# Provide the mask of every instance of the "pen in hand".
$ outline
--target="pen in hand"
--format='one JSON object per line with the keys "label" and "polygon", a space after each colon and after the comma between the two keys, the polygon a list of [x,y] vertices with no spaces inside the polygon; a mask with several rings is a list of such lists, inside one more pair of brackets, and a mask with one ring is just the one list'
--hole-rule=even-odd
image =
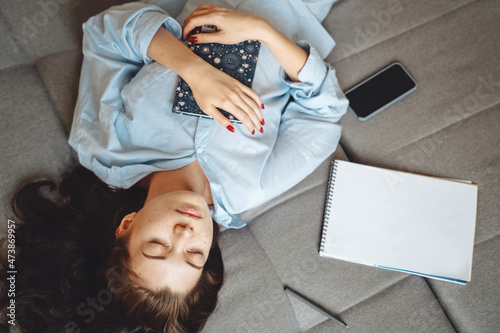
{"label": "pen in hand", "polygon": [[330,314],[326,311],[321,308],[317,305],[308,300],[304,297],[296,292],[285,286],[284,289],[286,292],[303,302],[327,317],[332,320],[346,328],[348,328],[347,324],[346,324],[339,319]]}

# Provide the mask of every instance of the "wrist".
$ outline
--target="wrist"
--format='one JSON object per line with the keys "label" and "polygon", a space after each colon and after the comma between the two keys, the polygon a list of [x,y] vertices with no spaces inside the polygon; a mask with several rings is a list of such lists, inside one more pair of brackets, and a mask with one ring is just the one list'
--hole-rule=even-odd
{"label": "wrist", "polygon": [[264,20],[261,24],[259,41],[267,47],[278,61],[292,82],[293,81],[299,81],[298,75],[308,58],[308,53],[295,43],[275,28],[268,22]]}
{"label": "wrist", "polygon": [[195,54],[179,40],[165,29],[161,27],[154,36],[148,48],[147,55],[157,62],[172,70],[184,78],[194,76],[193,72],[205,62]]}
{"label": "wrist", "polygon": [[263,44],[267,46],[268,44],[269,46],[272,41],[274,37],[275,39],[276,34],[279,33],[268,21],[263,18],[259,18],[256,25],[258,37],[257,39]]}
{"label": "wrist", "polygon": [[201,79],[199,78],[207,75],[206,71],[211,69],[213,67],[197,55],[192,52],[192,56],[190,56],[186,59],[183,65],[177,72],[186,82],[190,86]]}

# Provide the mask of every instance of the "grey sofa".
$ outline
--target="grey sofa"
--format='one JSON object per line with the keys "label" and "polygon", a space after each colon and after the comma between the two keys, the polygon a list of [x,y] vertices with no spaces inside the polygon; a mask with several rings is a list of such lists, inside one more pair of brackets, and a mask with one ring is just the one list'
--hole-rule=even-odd
{"label": "grey sofa", "polygon": [[[243,229],[223,231],[221,244],[226,270],[226,281],[220,293],[219,305],[207,323],[204,332],[345,332],[344,328],[289,298],[282,290],[284,284],[304,294],[349,324],[348,332],[500,332],[500,0],[442,0],[438,1],[386,0],[342,0],[335,4],[323,22],[338,44],[327,59],[336,69],[342,88],[346,89],[395,60],[402,62],[419,83],[417,91],[366,122],[359,122],[350,111],[342,120],[343,130],[341,143],[334,155],[305,180],[272,202],[240,215],[249,225]],[[318,252],[329,162],[333,159],[348,159],[355,162],[430,175],[471,180],[479,186],[478,210],[471,283],[465,286],[319,257]],[[56,176],[72,163],[74,154],[66,143],[76,97],[81,60],[81,24],[89,17],[120,1],[2,0],[0,20],[0,137],[2,214],[0,232],[5,235],[8,218],[13,218],[8,208],[8,201],[14,188],[25,181],[44,175]]]}

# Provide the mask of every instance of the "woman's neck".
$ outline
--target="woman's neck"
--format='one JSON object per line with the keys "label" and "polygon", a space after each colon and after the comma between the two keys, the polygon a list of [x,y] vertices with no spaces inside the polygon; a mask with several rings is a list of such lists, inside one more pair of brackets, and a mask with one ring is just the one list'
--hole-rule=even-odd
{"label": "woman's neck", "polygon": [[190,191],[195,192],[203,196],[208,204],[213,204],[213,201],[210,188],[210,184],[197,160],[181,168],[175,170],[155,172],[142,180],[138,185],[149,189],[145,203],[146,204],[154,198],[163,194],[176,191]]}

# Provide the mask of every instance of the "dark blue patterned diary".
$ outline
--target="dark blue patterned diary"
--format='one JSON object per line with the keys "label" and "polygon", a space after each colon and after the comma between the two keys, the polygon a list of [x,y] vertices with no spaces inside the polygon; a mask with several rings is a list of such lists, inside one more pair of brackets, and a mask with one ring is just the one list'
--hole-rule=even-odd
{"label": "dark blue patterned diary", "polygon": [[[221,70],[247,86],[251,89],[260,48],[260,42],[256,40],[252,40],[230,45],[214,43],[192,43],[188,42],[188,47],[196,54],[216,68]],[[195,116],[211,118],[200,109],[192,95],[192,91],[188,85],[181,77],[176,90],[173,106],[173,111],[177,113]],[[228,112],[218,108],[221,113],[233,122],[242,123]],[[200,30],[200,26],[192,32],[197,34]]]}

